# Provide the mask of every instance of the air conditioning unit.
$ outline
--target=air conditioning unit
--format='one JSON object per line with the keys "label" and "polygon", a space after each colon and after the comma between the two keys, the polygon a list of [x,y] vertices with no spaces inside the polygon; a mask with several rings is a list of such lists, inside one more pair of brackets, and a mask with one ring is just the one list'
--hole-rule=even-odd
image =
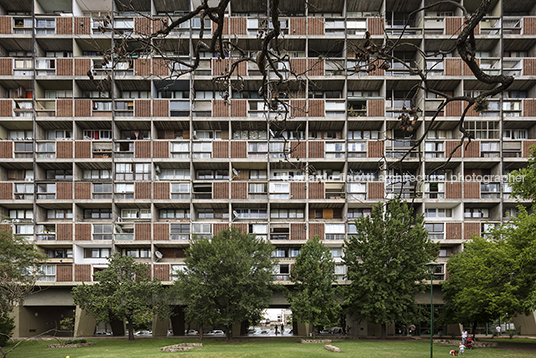
{"label": "air conditioning unit", "polygon": [[192,137],[193,139],[197,139],[197,135],[196,131],[193,131]]}

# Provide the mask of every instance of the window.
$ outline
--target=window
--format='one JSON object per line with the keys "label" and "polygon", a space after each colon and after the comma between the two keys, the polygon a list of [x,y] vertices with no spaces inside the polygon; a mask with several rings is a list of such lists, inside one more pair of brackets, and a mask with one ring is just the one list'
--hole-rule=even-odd
{"label": "window", "polygon": [[171,186],[171,199],[189,199],[190,197],[190,184],[188,183],[172,183]]}
{"label": "window", "polygon": [[189,158],[190,155],[189,142],[172,142],[171,145],[171,157],[174,158]]}
{"label": "window", "polygon": [[45,282],[52,282],[56,281],[56,266],[54,265],[41,265],[39,268],[39,276],[36,281]]}
{"label": "window", "polygon": [[137,163],[134,165],[135,173],[135,179],[136,181],[147,180],[151,180],[151,164],[149,163]]}
{"label": "window", "polygon": [[162,209],[160,210],[159,211],[159,218],[162,219],[184,219],[186,220],[190,218],[190,210],[188,209]]}
{"label": "window", "polygon": [[248,188],[249,196],[248,194],[249,199],[266,199],[267,197],[267,184],[263,183],[261,184],[250,184],[249,183]]}
{"label": "window", "polygon": [[170,227],[170,240],[189,240],[190,228],[190,224],[171,224]]}
{"label": "window", "polygon": [[33,131],[19,130],[12,130],[8,131],[8,139],[13,140],[18,140],[29,139],[27,140],[33,139]]}
{"label": "window", "polygon": [[289,190],[290,192],[290,184],[288,183],[270,183],[270,199],[289,199],[290,197]]}
{"label": "window", "polygon": [[425,157],[428,158],[440,158],[444,156],[444,147],[443,142],[425,142]]}
{"label": "window", "polygon": [[133,164],[131,163],[116,163],[115,167],[115,173],[116,180],[121,180],[121,181],[125,180],[129,180],[130,182],[134,178],[132,170]]}
{"label": "window", "polygon": [[267,210],[265,209],[235,209],[233,212],[233,218],[236,219],[266,219],[267,217]]}
{"label": "window", "polygon": [[289,251],[289,257],[297,257],[300,252],[300,249],[298,248],[290,248]]}
{"label": "window", "polygon": [[444,228],[444,224],[442,223],[432,224],[434,223],[426,223],[425,225],[425,229],[429,232],[428,237],[431,239],[441,240],[444,239],[444,232],[443,234]]}
{"label": "window", "polygon": [[189,180],[190,178],[190,170],[188,169],[163,169],[160,171],[159,178],[162,180]]}
{"label": "window", "polygon": [[500,155],[500,142],[481,142],[481,151],[480,156],[483,157],[499,157]]}
{"label": "window", "polygon": [[425,217],[430,218],[444,218],[448,217],[448,218],[452,217],[452,209],[436,208],[429,208],[431,209],[426,209],[425,216]]}
{"label": "window", "polygon": [[347,186],[348,195],[348,199],[352,199],[365,200],[366,198],[366,183],[348,183]]}
{"label": "window", "polygon": [[199,235],[211,235],[212,231],[212,225],[210,224],[194,223],[192,232]]}
{"label": "window", "polygon": [[38,158],[55,158],[56,154],[55,152],[56,144],[53,142],[49,142],[45,143],[37,143],[37,147],[36,156]]}
{"label": "window", "polygon": [[289,280],[290,266],[289,264],[279,264],[281,265],[276,265],[274,268],[274,275],[273,279],[277,281],[287,281]]}
{"label": "window", "polygon": [[37,199],[55,199],[56,197],[56,184],[38,184],[37,187],[37,193],[38,191]]}
{"label": "window", "polygon": [[444,198],[445,193],[444,192],[444,183],[439,183],[435,182],[437,183],[425,183],[425,190],[426,198],[436,199],[440,199]]}
{"label": "window", "polygon": [[348,157],[351,158],[362,158],[366,157],[366,143],[364,142],[352,142],[348,143]]}
{"label": "window", "polygon": [[137,219],[138,217],[138,209],[122,209],[121,212],[121,218],[126,219]]}
{"label": "window", "polygon": [[254,234],[257,238],[265,240],[267,239],[268,227],[266,224],[250,224],[249,229],[250,233]]}
{"label": "window", "polygon": [[249,173],[249,179],[267,179],[267,171],[265,170],[250,170]]}
{"label": "window", "polygon": [[18,200],[32,200],[34,197],[33,193],[34,191],[34,184],[15,183],[15,199]]}
{"label": "window", "polygon": [[134,184],[115,184],[115,194],[117,199],[134,199]]}
{"label": "window", "polygon": [[67,180],[72,180],[73,178],[73,174],[72,170],[46,170],[46,179]]}
{"label": "window", "polygon": [[248,142],[248,158],[266,158],[267,156],[268,146],[267,142]]}
{"label": "window", "polygon": [[139,218],[142,219],[151,219],[151,209],[140,209],[139,214]]}
{"label": "window", "polygon": [[34,225],[15,225],[15,233],[18,235],[33,235],[34,233]]}
{"label": "window", "polygon": [[332,248],[331,247],[330,252],[333,258],[338,258],[342,257],[342,249],[340,248]]}
{"label": "window", "polygon": [[73,216],[72,209],[48,209],[47,212],[47,219],[69,219],[73,218]]}
{"label": "window", "polygon": [[277,258],[283,258],[287,257],[287,250],[282,248],[277,248],[277,249],[273,251],[271,256]]}
{"label": "window", "polygon": [[348,139],[364,139],[368,140],[373,139],[371,140],[379,139],[379,131],[348,131]]}
{"label": "window", "polygon": [[196,158],[211,158],[212,156],[212,142],[194,142],[193,145],[193,157]]}
{"label": "window", "polygon": [[71,249],[61,248],[57,248],[55,249],[47,249],[46,252],[47,257],[52,258],[73,258],[73,250]]}
{"label": "window", "polygon": [[170,275],[171,275],[170,279],[173,280],[173,281],[178,279],[178,272],[185,272],[186,270],[186,265],[182,264],[178,264],[174,265],[171,265],[171,271]]}
{"label": "window", "polygon": [[33,210],[30,210],[21,209],[17,210],[9,210],[9,219],[28,220],[32,220],[33,218]]}
{"label": "window", "polygon": [[50,130],[46,132],[46,139],[72,139],[72,131],[68,130]]}
{"label": "window", "polygon": [[500,184],[496,183],[481,183],[481,199],[495,199],[500,198]]}
{"label": "window", "polygon": [[337,281],[343,281],[346,273],[345,266],[343,265],[335,265],[334,268],[334,272]]}
{"label": "window", "polygon": [[270,217],[273,219],[303,219],[304,217],[304,210],[302,209],[272,209],[270,212]]}
{"label": "window", "polygon": [[84,209],[84,219],[111,219],[112,217],[112,210],[110,209]]}
{"label": "window", "polygon": [[84,130],[83,133],[83,139],[100,140],[111,140],[112,138],[112,131],[110,130]]}
{"label": "window", "polygon": [[325,224],[325,230],[326,240],[344,240],[345,236],[345,225],[343,224]]}
{"label": "window", "polygon": [[93,199],[111,199],[112,197],[112,184],[93,184]]}
{"label": "window", "polygon": [[487,208],[465,208],[464,215],[465,218],[489,218],[489,209]]}
{"label": "window", "polygon": [[354,218],[358,218],[362,216],[367,216],[367,217],[371,215],[371,209],[369,208],[349,208],[347,214],[347,218],[349,219]]}
{"label": "window", "polygon": [[504,130],[503,137],[503,139],[528,139],[527,130],[523,129],[520,129],[518,130]]}
{"label": "window", "polygon": [[31,142],[15,142],[15,158],[32,158],[33,156],[33,143]]}
{"label": "window", "polygon": [[151,250],[146,248],[128,248],[122,250],[122,254],[126,256],[130,256],[134,258],[150,258],[151,256]]}
{"label": "window", "polygon": [[112,226],[114,225],[108,224],[93,224],[93,240],[112,240]]}
{"label": "window", "polygon": [[345,156],[345,143],[329,143],[329,142],[325,144],[325,157],[328,158],[344,158]]}
{"label": "window", "polygon": [[111,177],[111,170],[105,169],[101,169],[103,170],[84,170],[83,173],[83,179],[110,179]]}
{"label": "window", "polygon": [[84,258],[108,258],[110,255],[110,249],[108,248],[85,248],[84,251]]}

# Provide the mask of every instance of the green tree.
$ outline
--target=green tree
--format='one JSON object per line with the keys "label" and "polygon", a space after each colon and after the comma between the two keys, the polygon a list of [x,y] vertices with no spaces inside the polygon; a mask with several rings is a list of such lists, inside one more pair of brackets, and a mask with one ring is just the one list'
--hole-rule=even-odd
{"label": "green tree", "polygon": [[169,295],[158,280],[151,280],[148,266],[140,263],[135,263],[133,258],[129,256],[122,256],[117,253],[109,258],[109,265],[106,269],[96,273],[96,283],[91,285],[82,284],[72,289],[74,302],[95,318],[97,322],[105,322],[113,318],[120,320],[126,319],[129,333],[129,340],[134,340],[134,325],[144,323],[152,319],[156,313],[161,317],[168,317],[170,312],[169,303]]}
{"label": "green tree", "polygon": [[524,199],[535,200],[536,198],[536,146],[533,145],[531,148],[531,152],[530,156],[528,160],[528,166],[519,169],[511,172],[509,176],[509,182],[512,189],[512,196],[516,196]]}
{"label": "green tree", "polygon": [[184,271],[178,273],[176,287],[179,297],[186,306],[185,313],[188,320],[200,325],[226,326],[227,339],[232,338],[232,324],[245,321],[256,322],[261,318],[262,311],[268,306],[272,291],[272,279],[273,263],[271,257],[273,246],[264,240],[250,234],[244,233],[234,228],[223,230],[211,238],[193,236],[185,258],[186,267]]}
{"label": "green tree", "polygon": [[[290,279],[294,284],[293,291],[287,291],[287,295],[294,318],[303,323],[310,323],[314,326],[323,326],[331,324],[337,320],[340,309],[340,305],[335,301],[335,288],[333,284],[335,281],[334,269],[335,265],[330,251],[320,240],[316,235],[312,240],[308,240],[302,247],[296,258],[290,274]],[[316,338],[315,330],[313,330],[313,338]]]}
{"label": "green tree", "polygon": [[40,262],[46,258],[39,252],[35,246],[29,243],[23,238],[13,235],[11,231],[0,230],[0,347],[11,335],[14,327],[13,320],[8,317],[15,306],[19,305],[23,301],[25,296],[33,290],[40,272],[39,269]]}
{"label": "green tree", "polygon": [[386,336],[386,323],[398,321],[408,323],[417,319],[419,310],[415,302],[415,294],[424,290],[424,282],[429,276],[425,267],[437,251],[437,245],[431,242],[423,225],[423,216],[413,216],[413,211],[406,203],[397,199],[386,204],[378,203],[372,210],[370,217],[363,216],[356,220],[357,233],[347,240],[344,251],[344,261],[347,266],[347,275],[350,282],[345,291],[345,302],[348,306],[349,312],[361,319],[369,318],[373,322],[382,326],[382,337]]}

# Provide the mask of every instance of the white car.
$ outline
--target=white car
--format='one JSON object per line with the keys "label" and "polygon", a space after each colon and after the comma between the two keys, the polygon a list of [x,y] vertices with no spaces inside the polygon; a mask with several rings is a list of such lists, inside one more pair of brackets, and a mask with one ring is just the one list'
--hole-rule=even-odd
{"label": "white car", "polygon": [[152,335],[152,331],[142,330],[140,331],[138,331],[133,334],[136,336],[148,336]]}
{"label": "white car", "polygon": [[196,330],[185,330],[185,335],[197,335],[200,333]]}
{"label": "white car", "polygon": [[225,336],[225,332],[224,332],[221,330],[212,330],[207,333],[204,335],[211,336]]}

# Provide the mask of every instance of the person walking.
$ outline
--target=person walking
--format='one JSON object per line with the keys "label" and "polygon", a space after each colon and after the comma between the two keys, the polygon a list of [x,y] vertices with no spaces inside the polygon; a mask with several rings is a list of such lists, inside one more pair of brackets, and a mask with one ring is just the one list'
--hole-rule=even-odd
{"label": "person walking", "polygon": [[499,338],[501,333],[501,329],[500,325],[497,325],[496,328],[497,335]]}
{"label": "person walking", "polygon": [[467,330],[464,329],[462,333],[462,342],[464,346],[467,342],[468,333]]}

